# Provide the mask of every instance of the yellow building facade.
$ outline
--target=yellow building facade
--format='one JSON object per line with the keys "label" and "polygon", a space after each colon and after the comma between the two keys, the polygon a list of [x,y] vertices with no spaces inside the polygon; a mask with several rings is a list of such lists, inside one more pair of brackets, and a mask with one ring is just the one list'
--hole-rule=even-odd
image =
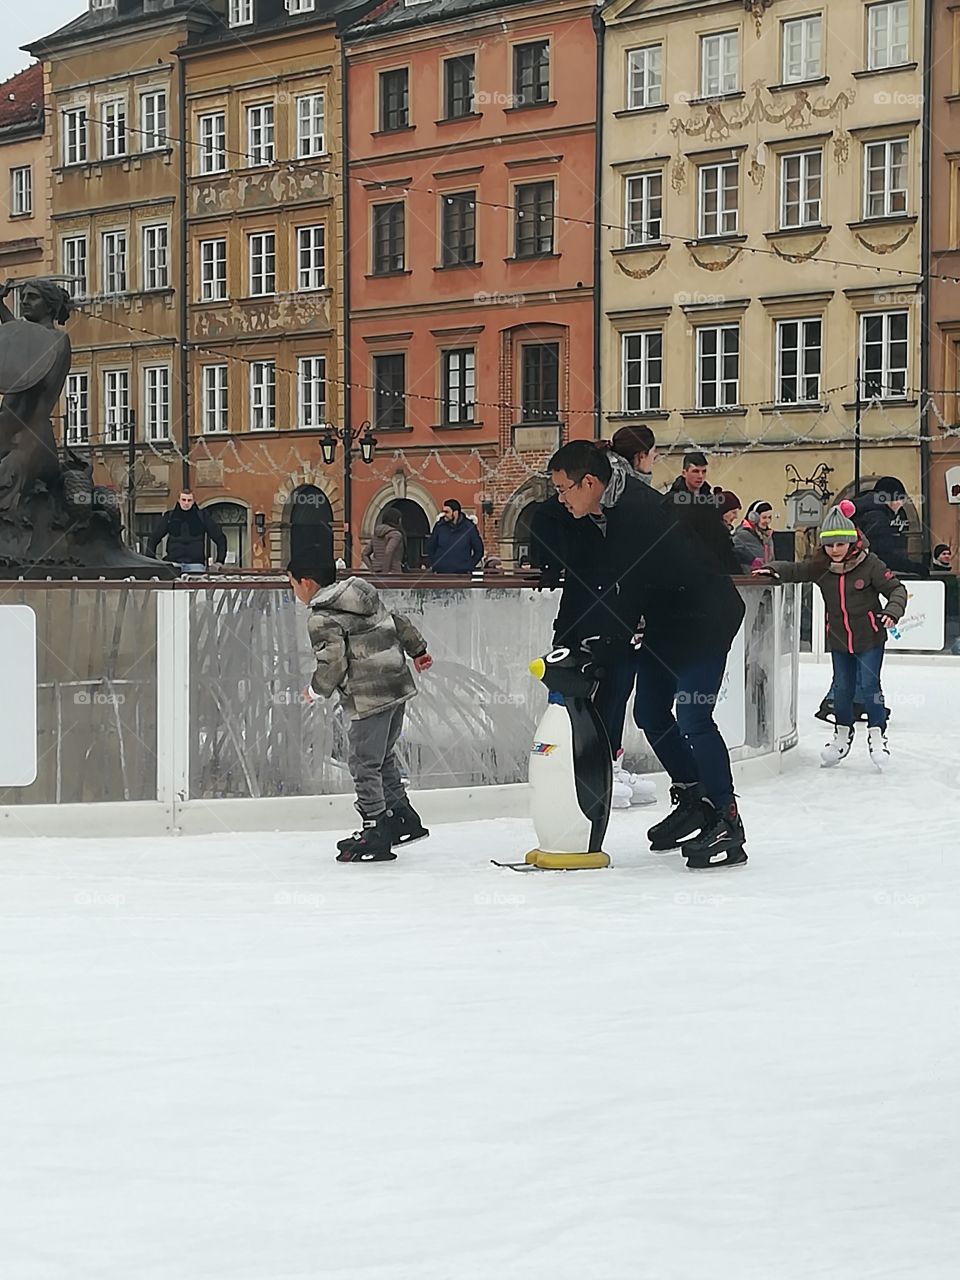
{"label": "yellow building facade", "polygon": [[[44,82],[42,65],[34,64],[0,86],[0,179],[4,184],[4,197],[0,201],[0,281],[23,279],[41,274],[50,269],[50,187],[45,136],[47,117],[44,107]],[[16,306],[16,296],[10,300]]]}

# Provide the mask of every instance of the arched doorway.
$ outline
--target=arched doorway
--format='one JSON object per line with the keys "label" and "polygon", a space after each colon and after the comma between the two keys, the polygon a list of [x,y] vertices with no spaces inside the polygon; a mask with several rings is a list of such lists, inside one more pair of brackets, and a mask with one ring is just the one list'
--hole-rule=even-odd
{"label": "arched doorway", "polygon": [[[213,502],[204,506],[204,510],[215,520],[225,535],[227,548],[226,563],[239,568],[247,564],[248,535],[248,512],[246,508],[235,502]],[[208,556],[213,560],[216,550],[210,546],[208,537]]]}
{"label": "arched doorway", "polygon": [[431,532],[430,522],[423,508],[415,501],[405,498],[396,498],[385,504],[380,513],[389,509],[398,512],[405,539],[404,568],[411,570],[418,570],[424,567],[425,547]]}
{"label": "arched doorway", "polygon": [[534,500],[527,503],[518,514],[514,528],[513,539],[513,557],[515,564],[519,565],[523,559],[532,559],[531,531],[533,519],[537,510],[542,505],[540,501]]}
{"label": "arched doorway", "polygon": [[302,485],[291,492],[288,504],[289,550],[291,558],[303,553],[319,551],[322,563],[334,564],[333,512],[328,497],[314,485]]}

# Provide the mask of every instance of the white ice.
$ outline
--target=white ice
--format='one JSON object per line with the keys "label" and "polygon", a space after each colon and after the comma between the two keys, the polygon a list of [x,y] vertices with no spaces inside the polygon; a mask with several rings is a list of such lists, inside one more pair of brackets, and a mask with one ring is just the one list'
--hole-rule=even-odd
{"label": "white ice", "polygon": [[611,871],[522,875],[491,868],[488,859],[523,856],[533,832],[512,819],[446,827],[387,866],[336,865],[333,833],[133,841],[12,841],[1,843],[2,1135],[0,1271],[7,1280],[728,1280],[947,1280],[960,1274],[957,775],[960,762],[957,667],[888,663],[884,682],[893,705],[891,770],[881,777],[870,768],[862,727],[851,758],[833,772],[816,767],[827,730],[810,716],[829,679],[827,667],[803,667],[799,767],[744,783],[742,801],[752,861],[744,871],[691,875],[677,856],[650,856],[642,834],[657,809],[615,814],[608,843]]}

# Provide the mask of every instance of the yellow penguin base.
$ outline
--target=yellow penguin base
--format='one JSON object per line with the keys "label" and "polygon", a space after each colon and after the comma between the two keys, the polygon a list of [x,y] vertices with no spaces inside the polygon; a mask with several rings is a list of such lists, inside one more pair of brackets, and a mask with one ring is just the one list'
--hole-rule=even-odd
{"label": "yellow penguin base", "polygon": [[526,864],[533,865],[541,869],[550,870],[598,869],[609,867],[611,858],[603,852],[575,853],[553,853],[535,849],[527,853],[525,860]]}

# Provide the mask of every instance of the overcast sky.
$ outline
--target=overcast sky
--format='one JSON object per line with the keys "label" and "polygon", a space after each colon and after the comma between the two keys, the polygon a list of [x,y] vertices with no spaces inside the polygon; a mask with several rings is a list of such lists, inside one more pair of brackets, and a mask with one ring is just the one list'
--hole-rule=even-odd
{"label": "overcast sky", "polygon": [[20,46],[52,32],[85,11],[88,0],[2,0],[3,16],[3,40],[0,44],[0,83],[29,64],[29,56],[20,50]]}

